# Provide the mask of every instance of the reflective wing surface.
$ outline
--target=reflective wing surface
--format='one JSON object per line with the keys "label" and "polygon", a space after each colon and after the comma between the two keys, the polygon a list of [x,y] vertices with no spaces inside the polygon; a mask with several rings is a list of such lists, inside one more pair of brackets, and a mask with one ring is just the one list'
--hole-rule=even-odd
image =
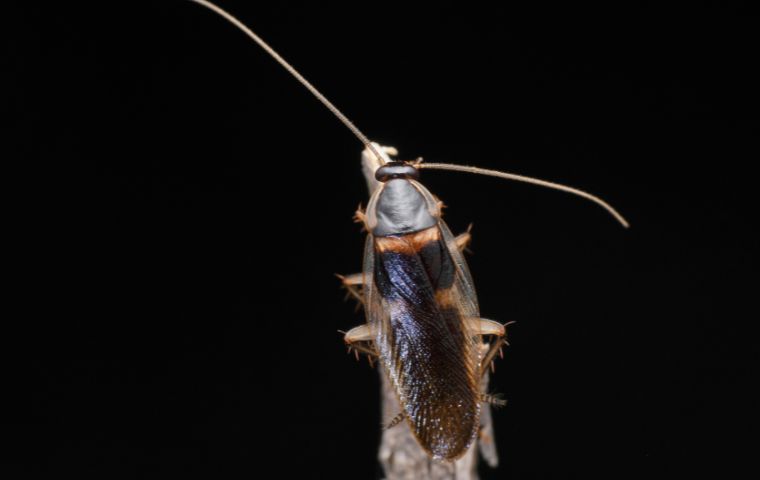
{"label": "reflective wing surface", "polygon": [[455,237],[447,226],[444,221],[439,221],[439,227],[443,240],[448,247],[448,251],[451,256],[458,271],[456,280],[457,288],[460,292],[459,299],[464,315],[474,317],[480,317],[479,308],[473,282],[472,277],[464,257],[456,244]]}
{"label": "reflective wing surface", "polygon": [[474,291],[466,267],[458,265],[458,261],[463,261],[453,242],[445,241],[452,236],[442,221],[436,226],[411,234],[380,237],[369,237],[365,252],[366,302],[368,321],[375,336],[376,347],[398,396],[411,429],[421,446],[435,458],[453,460],[465,453],[477,433],[480,409],[478,342],[467,328],[465,318],[478,315]]}

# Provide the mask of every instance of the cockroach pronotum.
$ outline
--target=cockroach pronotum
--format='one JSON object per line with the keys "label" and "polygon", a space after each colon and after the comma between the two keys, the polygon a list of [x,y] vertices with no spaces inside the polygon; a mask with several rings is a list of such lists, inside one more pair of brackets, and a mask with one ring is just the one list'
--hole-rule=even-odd
{"label": "cockroach pronotum", "polygon": [[534,184],[578,195],[601,205],[626,228],[628,222],[601,198],[571,187],[515,174],[460,165],[391,160],[396,150],[373,143],[324,96],[256,34],[229,13],[206,0],[191,0],[219,14],[245,33],[288,71],[338,118],[364,145],[363,166],[371,194],[366,210],[357,212],[357,220],[363,224],[367,232],[362,273],[341,277],[344,286],[364,305],[367,323],[347,331],[344,338],[349,347],[376,359],[395,393],[401,410],[388,426],[406,421],[416,442],[434,460],[453,461],[463,456],[477,437],[481,424],[482,404],[500,402],[484,392],[482,378],[505,342],[505,325],[481,317],[471,275],[462,253],[470,238],[469,231],[455,237],[441,218],[441,203],[419,181],[420,169],[450,170],[492,176]]}

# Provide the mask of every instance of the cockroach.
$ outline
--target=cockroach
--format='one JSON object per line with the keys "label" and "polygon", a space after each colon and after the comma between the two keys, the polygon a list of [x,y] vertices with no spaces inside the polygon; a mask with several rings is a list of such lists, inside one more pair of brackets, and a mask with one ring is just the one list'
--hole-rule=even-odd
{"label": "cockroach", "polygon": [[343,339],[351,348],[377,359],[396,395],[402,410],[388,426],[406,421],[419,446],[434,460],[455,461],[466,453],[477,436],[480,427],[481,403],[499,403],[483,391],[481,379],[505,342],[505,325],[481,317],[472,277],[462,253],[470,238],[469,231],[455,237],[442,219],[442,203],[419,182],[420,171],[424,169],[452,170],[524,182],[572,193],[592,201],[603,207],[625,227],[629,224],[614,208],[596,196],[568,186],[511,173],[459,165],[393,160],[395,149],[372,142],[336,107],[271,47],[240,21],[218,6],[205,0],[190,0],[215,12],[244,32],[293,76],[338,118],[364,145],[363,166],[371,194],[366,210],[358,210],[356,217],[367,231],[362,273],[341,277],[344,286],[364,305],[367,323],[347,331]]}

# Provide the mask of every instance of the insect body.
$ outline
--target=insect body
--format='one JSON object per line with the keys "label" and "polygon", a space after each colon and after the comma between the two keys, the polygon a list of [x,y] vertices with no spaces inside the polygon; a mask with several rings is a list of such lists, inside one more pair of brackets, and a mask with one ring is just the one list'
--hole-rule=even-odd
{"label": "insect body", "polygon": [[[402,413],[421,447],[435,458],[449,460],[457,459],[466,451],[478,431],[481,397],[480,378],[491,357],[481,348],[483,335],[504,336],[504,325],[480,318],[471,276],[460,252],[470,235],[466,233],[457,241],[441,218],[440,202],[418,181],[419,172],[413,165],[401,162],[390,162],[378,168],[374,176],[379,183],[369,202],[366,212],[360,215],[368,232],[362,281],[367,323],[348,332],[345,339],[351,345],[361,342],[367,344],[361,350],[379,357],[403,409]],[[494,349],[502,346],[499,340],[494,343]]]}
{"label": "insect body", "polygon": [[495,402],[482,391],[484,374],[504,342],[505,327],[500,323],[481,318],[471,276],[461,251],[469,240],[469,232],[455,238],[441,218],[441,204],[419,181],[419,169],[454,170],[525,182],[568,192],[592,200],[603,207],[625,226],[626,222],[613,208],[597,197],[571,187],[515,174],[458,165],[392,161],[388,155],[395,155],[395,149],[374,144],[325,97],[257,35],[230,14],[206,0],[190,0],[214,11],[243,31],[285,68],[359,138],[365,146],[363,168],[372,194],[366,210],[356,214],[367,230],[363,273],[342,277],[346,289],[364,304],[367,323],[352,329],[345,336],[345,340],[352,348],[378,358],[402,410],[390,424],[396,424],[405,419],[419,446],[432,458],[450,461],[462,457],[472,444],[481,425],[482,402]]}

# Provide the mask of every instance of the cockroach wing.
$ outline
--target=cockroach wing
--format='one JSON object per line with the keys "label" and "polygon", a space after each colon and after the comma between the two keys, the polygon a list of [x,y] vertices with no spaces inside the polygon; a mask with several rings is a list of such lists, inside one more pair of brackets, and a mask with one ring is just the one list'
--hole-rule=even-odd
{"label": "cockroach wing", "polygon": [[467,264],[457,244],[454,236],[444,221],[440,220],[438,225],[445,243],[457,269],[457,275],[461,293],[459,300],[461,301],[464,314],[473,317],[479,317],[479,307],[472,277]]}
{"label": "cockroach wing", "polygon": [[[454,236],[445,223],[442,220],[439,224],[443,238],[448,246],[451,255],[459,271],[462,290],[466,293],[460,296],[463,303],[463,311],[474,317],[480,317],[479,308],[472,278],[467,264],[457,244]],[[498,458],[493,437],[493,429],[490,405],[484,402],[481,406],[481,427],[480,432],[487,434],[480,436],[479,445],[481,454],[488,464],[495,468],[498,464]],[[488,389],[488,378],[487,374],[480,379],[482,392]],[[471,334],[479,334],[479,330],[471,330]],[[481,370],[486,367],[479,364]],[[481,352],[485,351],[482,346]]]}
{"label": "cockroach wing", "polygon": [[369,236],[365,250],[365,302],[368,320],[381,361],[396,392],[409,426],[420,445],[434,458],[453,460],[464,454],[474,439],[479,425],[480,403],[479,376],[479,342],[468,328],[468,318],[478,316],[477,305],[469,273],[447,227],[440,220],[437,225],[421,231],[407,234],[379,237]]}

